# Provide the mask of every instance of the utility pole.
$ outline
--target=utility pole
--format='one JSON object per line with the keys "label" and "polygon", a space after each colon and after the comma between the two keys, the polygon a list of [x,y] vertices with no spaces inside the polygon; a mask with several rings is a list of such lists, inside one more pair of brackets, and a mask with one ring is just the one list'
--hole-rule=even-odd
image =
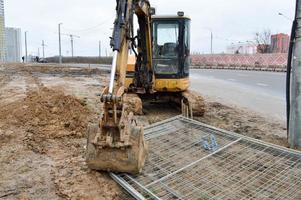
{"label": "utility pole", "polygon": [[76,35],[70,34],[69,34],[71,42],[71,54],[73,59],[74,55],[74,37],[79,38],[81,37]]}
{"label": "utility pole", "polygon": [[44,40],[42,40],[42,47],[43,59],[45,59],[45,45],[46,47]]}
{"label": "utility pole", "polygon": [[68,34],[62,33],[59,35],[62,35],[70,37],[71,47],[71,54],[73,58],[74,56],[74,38],[79,38],[81,37],[73,34]]}
{"label": "utility pole", "polygon": [[213,54],[213,32],[211,30],[211,54]]}
{"label": "utility pole", "polygon": [[73,35],[70,35],[71,45],[71,53],[73,59],[74,56],[74,44]]}
{"label": "utility pole", "polygon": [[209,31],[210,33],[210,53],[213,54],[213,32],[211,28],[209,27],[203,27],[203,29]]}
{"label": "utility pole", "polygon": [[[290,105],[289,122],[289,131],[288,138],[289,144],[291,148],[301,148],[301,86],[300,88],[301,82],[301,28],[300,30],[301,22],[301,0],[297,0],[296,7],[296,14],[294,23],[292,31],[292,40],[293,54],[291,55],[292,65],[291,75],[292,75],[291,84],[291,91],[290,89],[291,95]],[[287,72],[290,73],[290,71]]]}
{"label": "utility pole", "polygon": [[26,64],[28,60],[28,56],[27,43],[27,31],[25,31],[25,62]]}
{"label": "utility pole", "polygon": [[59,64],[62,64],[62,56],[61,41],[61,27],[62,23],[59,23],[58,26],[59,42]]}
{"label": "utility pole", "polygon": [[99,57],[101,60],[101,41],[99,41]]}

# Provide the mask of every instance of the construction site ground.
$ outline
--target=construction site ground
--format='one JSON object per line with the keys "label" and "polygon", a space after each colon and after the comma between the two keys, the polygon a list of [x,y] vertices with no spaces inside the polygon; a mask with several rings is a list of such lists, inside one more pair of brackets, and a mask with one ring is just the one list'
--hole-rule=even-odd
{"label": "construction site ground", "polygon": [[[127,195],[107,174],[91,170],[86,166],[84,158],[86,141],[85,137],[87,124],[96,122],[101,111],[101,104],[99,96],[108,79],[108,71],[97,68],[66,66],[62,67],[55,65],[38,65],[9,64],[0,66],[0,199],[125,199]],[[215,102],[206,98],[206,115],[195,119],[207,124],[269,142],[287,147],[285,124],[271,119],[267,119],[249,111],[225,105],[221,102]],[[138,118],[146,125],[154,123],[180,114],[180,111],[167,104],[148,104],[144,106],[143,115]]]}

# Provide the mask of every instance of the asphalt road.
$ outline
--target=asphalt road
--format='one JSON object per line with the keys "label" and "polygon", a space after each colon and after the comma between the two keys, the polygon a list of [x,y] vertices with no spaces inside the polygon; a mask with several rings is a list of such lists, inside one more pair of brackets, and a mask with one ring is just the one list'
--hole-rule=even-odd
{"label": "asphalt road", "polygon": [[191,70],[191,88],[201,93],[210,99],[244,108],[268,117],[283,121],[286,119],[285,108],[285,73],[264,72],[250,71],[217,70]]}

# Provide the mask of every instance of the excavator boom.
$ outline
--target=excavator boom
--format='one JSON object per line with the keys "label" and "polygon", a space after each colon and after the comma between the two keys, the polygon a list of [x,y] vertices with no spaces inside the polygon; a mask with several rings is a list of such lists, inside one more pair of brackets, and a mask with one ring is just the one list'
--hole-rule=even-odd
{"label": "excavator boom", "polygon": [[[138,52],[136,52],[137,59],[135,67],[136,73],[135,86],[137,91],[147,92],[152,90],[153,84],[152,56],[151,25],[150,5],[148,0],[116,0],[116,16],[113,33],[110,44],[113,50],[113,59],[109,86],[105,88],[102,93],[101,100],[103,104],[102,113],[99,124],[89,127],[88,132],[88,140],[86,158],[88,166],[93,169],[108,171],[134,173],[138,173],[142,170],[147,154],[147,145],[144,140],[144,136],[143,127],[137,125],[133,114],[126,104],[125,84],[129,47],[137,47]],[[140,30],[137,37],[138,41],[138,47],[135,43],[133,27],[133,17],[135,13],[137,16]]]}

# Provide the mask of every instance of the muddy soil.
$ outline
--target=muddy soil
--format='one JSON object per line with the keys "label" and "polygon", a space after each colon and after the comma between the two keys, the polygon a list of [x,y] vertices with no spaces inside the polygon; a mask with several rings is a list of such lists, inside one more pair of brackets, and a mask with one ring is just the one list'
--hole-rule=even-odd
{"label": "muddy soil", "polygon": [[[54,65],[18,65],[0,65],[0,199],[125,199],[129,197],[107,174],[90,170],[86,165],[84,160],[86,127],[90,122],[95,123],[100,112],[101,104],[99,100],[99,95],[107,81],[108,73],[100,69],[72,67],[61,67]],[[285,146],[287,146],[286,139],[286,131],[283,124],[270,119],[266,119],[244,110],[228,107],[217,102],[210,102],[206,101],[206,113],[204,117],[197,117],[198,120],[214,126]],[[149,103],[144,105],[143,115],[139,117],[141,123],[145,125],[160,121],[181,113],[170,104],[159,104]]]}
{"label": "muddy soil", "polygon": [[100,106],[97,95],[102,89],[102,79],[108,76],[97,69],[61,68],[54,66],[47,67],[43,66],[2,66],[0,78],[0,182],[0,199],[124,199],[125,194],[117,184],[109,178],[107,174],[89,170],[84,162],[85,142],[86,125],[97,117]]}
{"label": "muddy soil", "polygon": [[288,148],[287,135],[287,131],[285,123],[274,119],[267,119],[249,111],[233,107],[229,107],[220,103],[207,101],[207,108],[204,117],[200,118],[197,118],[197,120],[210,125],[247,136],[267,142],[283,146]]}

